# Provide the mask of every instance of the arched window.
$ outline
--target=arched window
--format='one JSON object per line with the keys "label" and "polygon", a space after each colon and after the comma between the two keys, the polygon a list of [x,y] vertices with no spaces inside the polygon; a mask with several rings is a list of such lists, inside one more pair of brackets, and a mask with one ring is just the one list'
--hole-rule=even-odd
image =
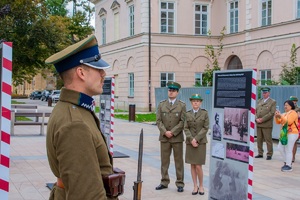
{"label": "arched window", "polygon": [[229,70],[234,69],[243,69],[242,63],[238,57],[237,56],[233,56],[229,62],[227,69]]}

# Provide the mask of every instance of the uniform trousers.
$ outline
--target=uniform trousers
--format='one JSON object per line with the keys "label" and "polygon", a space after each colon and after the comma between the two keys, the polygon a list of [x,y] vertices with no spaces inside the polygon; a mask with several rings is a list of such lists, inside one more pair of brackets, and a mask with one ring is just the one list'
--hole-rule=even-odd
{"label": "uniform trousers", "polygon": [[271,156],[272,158],[273,153],[273,149],[272,132],[272,126],[271,128],[257,127],[257,140],[258,154],[263,156],[263,151],[264,153],[263,146],[263,141],[265,141],[267,145],[267,156]]}
{"label": "uniform trousers", "polygon": [[175,183],[177,187],[184,187],[184,171],[183,152],[183,142],[172,143],[166,142],[162,142],[160,143],[161,153],[161,177],[162,175],[161,184],[167,187],[170,182],[168,171],[170,163],[170,156],[173,148],[174,163],[175,162],[176,175],[177,179]]}
{"label": "uniform trousers", "polygon": [[292,161],[293,153],[292,153],[294,145],[299,135],[297,134],[288,134],[288,141],[287,145],[282,145],[280,141],[279,141],[278,145],[278,149],[280,152],[283,158],[283,160],[286,164],[287,165],[291,167],[292,163]]}

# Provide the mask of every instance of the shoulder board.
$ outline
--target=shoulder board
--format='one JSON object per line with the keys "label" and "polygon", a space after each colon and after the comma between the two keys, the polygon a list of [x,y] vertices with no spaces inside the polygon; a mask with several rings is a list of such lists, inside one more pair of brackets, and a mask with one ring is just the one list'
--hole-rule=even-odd
{"label": "shoulder board", "polygon": [[160,103],[167,101],[165,100],[167,99],[160,101]]}
{"label": "shoulder board", "polygon": [[207,111],[206,109],[202,109],[200,110]]}
{"label": "shoulder board", "polygon": [[191,109],[189,110],[185,112],[191,112],[193,110]]}
{"label": "shoulder board", "polygon": [[185,102],[181,100],[179,100],[180,102],[185,104]]}

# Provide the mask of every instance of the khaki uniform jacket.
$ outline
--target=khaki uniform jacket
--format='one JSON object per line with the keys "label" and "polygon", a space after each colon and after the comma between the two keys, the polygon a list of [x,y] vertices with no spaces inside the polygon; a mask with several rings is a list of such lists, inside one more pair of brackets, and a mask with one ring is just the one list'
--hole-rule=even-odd
{"label": "khaki uniform jacket", "polygon": [[258,118],[262,118],[263,122],[261,123],[256,123],[257,128],[258,127],[265,128],[272,128],[273,126],[273,122],[274,116],[276,109],[276,102],[274,99],[270,98],[266,101],[265,103],[263,99],[259,99],[257,104],[256,113],[256,119]]}
{"label": "khaki uniform jacket", "polygon": [[191,141],[195,138],[199,144],[203,144],[208,142],[207,139],[207,134],[209,127],[209,120],[208,113],[207,111],[203,109],[199,109],[195,117],[193,110],[189,110],[186,114],[185,120],[184,123],[184,131],[186,135],[186,144],[191,144]]}
{"label": "khaki uniform jacket", "polygon": [[[177,100],[175,101],[174,105],[170,105],[168,100],[163,100],[165,101],[160,102],[158,106],[156,116],[156,120],[158,128],[160,131],[159,141],[164,142],[176,143],[177,142],[183,142],[184,140],[183,130],[184,120],[184,115],[186,111],[186,105],[184,102]],[[170,131],[173,133],[173,137],[169,138],[166,137],[165,134],[166,131]]]}
{"label": "khaki uniform jacket", "polygon": [[74,91],[63,88],[60,96],[60,100],[55,107],[50,117],[47,129],[47,136],[46,140],[48,160],[52,171],[55,176],[61,178],[65,188],[63,189],[55,186],[52,192],[55,200],[106,200],[107,198],[102,179],[102,175],[113,174],[112,162],[112,158],[109,152],[104,138],[99,127],[100,123],[94,113],[84,108],[77,105],[79,97],[79,93]]}

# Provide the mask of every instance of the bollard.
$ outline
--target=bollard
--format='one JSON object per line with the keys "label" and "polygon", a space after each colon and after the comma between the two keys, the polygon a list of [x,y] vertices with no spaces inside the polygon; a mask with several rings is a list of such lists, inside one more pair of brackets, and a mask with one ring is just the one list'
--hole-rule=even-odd
{"label": "bollard", "polygon": [[129,123],[131,121],[135,122],[135,104],[129,104]]}
{"label": "bollard", "polygon": [[48,97],[48,107],[52,107],[52,98]]}

